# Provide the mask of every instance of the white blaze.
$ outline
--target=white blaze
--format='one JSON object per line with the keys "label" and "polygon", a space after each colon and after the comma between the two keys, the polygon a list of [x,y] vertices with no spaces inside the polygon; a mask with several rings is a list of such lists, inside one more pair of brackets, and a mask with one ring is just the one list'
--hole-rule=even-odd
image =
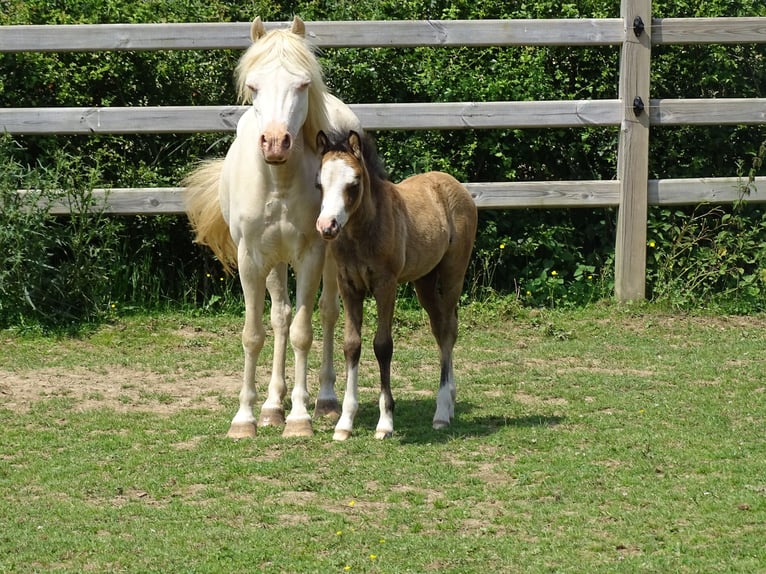
{"label": "white blaze", "polygon": [[322,204],[318,222],[327,222],[336,220],[341,229],[347,223],[349,215],[345,201],[344,191],[347,186],[354,183],[357,178],[357,172],[343,160],[337,159],[332,159],[323,164],[320,174],[320,181],[323,191]]}

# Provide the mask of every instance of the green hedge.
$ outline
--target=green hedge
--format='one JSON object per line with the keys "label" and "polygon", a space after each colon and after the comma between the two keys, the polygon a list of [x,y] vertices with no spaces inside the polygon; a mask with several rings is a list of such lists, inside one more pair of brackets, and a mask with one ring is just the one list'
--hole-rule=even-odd
{"label": "green hedge", "polygon": [[[619,48],[509,47],[493,48],[327,49],[320,55],[329,87],[348,103],[381,102],[594,99],[617,98]],[[483,297],[496,292],[514,294],[529,305],[579,305],[611,295],[616,211],[609,209],[481,211],[480,233],[466,292],[468,297]],[[0,105],[7,107],[171,105],[215,105],[235,102],[232,73],[240,51],[0,54]],[[563,3],[544,0],[529,3],[404,0],[371,1],[251,2],[246,5],[213,0],[156,1],[84,0],[77,3],[34,0],[5,2],[0,24],[50,24],[125,22],[248,21],[258,14],[265,20],[287,21],[296,13],[308,20],[532,18],[619,17],[619,3],[603,0]],[[525,180],[614,179],[618,130],[614,128],[377,132],[378,146],[394,179],[419,171],[437,168],[469,181]],[[701,218],[704,209],[650,210],[648,274],[648,295],[674,305],[693,306],[717,304],[742,313],[764,309],[763,254],[758,237],[751,232],[763,225],[763,210],[754,206],[715,209]],[[207,254],[191,244],[186,222],[182,217],[112,218],[105,227],[114,238],[98,261],[109,261],[106,286],[97,311],[165,305],[219,305],[236,300],[236,282],[220,281],[220,270]],[[16,137],[3,143],[7,163],[59,190],[59,167],[69,162],[68,171],[93,174],[100,186],[174,186],[198,159],[224,154],[232,138],[227,134],[190,135]],[[719,46],[657,46],[653,52],[652,97],[758,97],[766,93],[766,45]],[[652,128],[650,177],[714,177],[749,171],[766,132],[762,126]],[[654,1],[656,17],[766,15],[762,0]],[[683,260],[682,268],[697,269],[699,257],[712,265],[707,248],[721,254],[737,253],[736,262],[719,255],[719,270],[737,268],[738,282],[730,272],[713,273],[699,283],[666,263],[671,259]],[[718,229],[715,239],[699,239],[698,249],[679,250],[691,222],[706,221],[705,233]],[[21,289],[0,285],[4,309],[30,309],[24,301],[9,302]],[[18,323],[19,311],[3,317],[0,309],[0,324]],[[0,250],[1,268],[8,249]]]}

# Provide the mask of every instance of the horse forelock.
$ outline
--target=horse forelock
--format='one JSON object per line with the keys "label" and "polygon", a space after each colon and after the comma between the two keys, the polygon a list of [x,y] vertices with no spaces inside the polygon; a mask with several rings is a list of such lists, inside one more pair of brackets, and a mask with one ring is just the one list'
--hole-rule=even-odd
{"label": "horse forelock", "polygon": [[[369,134],[365,134],[361,136],[362,150],[362,154],[364,165],[371,179],[384,180],[388,180],[388,175],[384,165],[381,159],[378,155],[374,139]],[[350,146],[348,141],[350,132],[334,130],[326,133],[328,143],[325,149],[325,153],[332,152],[351,155],[353,156],[353,151]]]}
{"label": "horse forelock", "polygon": [[241,56],[235,71],[238,95],[240,102],[246,104],[250,102],[252,96],[246,84],[248,74],[254,70],[267,68],[271,66],[280,66],[295,74],[303,73],[309,75],[309,107],[307,119],[304,124],[305,138],[313,150],[317,132],[321,129],[327,129],[329,123],[325,101],[327,90],[322,75],[322,69],[315,55],[314,48],[302,37],[286,29],[277,29],[269,32],[252,44]]}

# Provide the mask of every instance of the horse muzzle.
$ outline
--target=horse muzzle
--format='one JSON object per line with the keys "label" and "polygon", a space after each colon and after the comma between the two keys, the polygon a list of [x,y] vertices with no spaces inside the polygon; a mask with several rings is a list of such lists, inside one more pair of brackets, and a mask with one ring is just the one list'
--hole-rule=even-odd
{"label": "horse muzzle", "polygon": [[328,218],[320,216],[317,220],[316,227],[324,240],[332,240],[336,238],[341,231],[341,227],[337,219],[333,217]]}
{"label": "horse muzzle", "polygon": [[287,132],[279,130],[266,130],[261,134],[260,141],[260,145],[264,159],[269,164],[280,164],[285,163],[288,159],[293,146],[293,137]]}

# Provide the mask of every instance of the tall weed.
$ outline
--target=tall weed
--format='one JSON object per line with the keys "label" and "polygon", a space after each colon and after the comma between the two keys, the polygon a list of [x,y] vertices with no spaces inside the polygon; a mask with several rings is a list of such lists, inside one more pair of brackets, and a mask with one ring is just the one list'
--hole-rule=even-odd
{"label": "tall weed", "polygon": [[746,172],[743,163],[738,164],[740,200],[731,206],[702,204],[692,208],[658,209],[650,213],[648,235],[647,282],[652,300],[676,308],[715,307],[726,312],[740,313],[763,312],[766,308],[766,210],[760,206],[748,203],[747,198],[756,193],[755,178],[766,157],[766,140],[752,158],[751,164]]}
{"label": "tall weed", "polygon": [[[104,214],[102,204],[91,192],[99,174],[94,170],[80,170],[78,161],[61,152],[51,166],[34,168],[21,164],[16,157],[17,145],[6,135],[0,142],[0,272],[0,327],[34,325],[49,329],[75,329],[108,313],[112,275],[112,258],[116,245],[116,221]],[[71,215],[55,216],[50,213],[50,206],[61,203],[69,205]]]}

